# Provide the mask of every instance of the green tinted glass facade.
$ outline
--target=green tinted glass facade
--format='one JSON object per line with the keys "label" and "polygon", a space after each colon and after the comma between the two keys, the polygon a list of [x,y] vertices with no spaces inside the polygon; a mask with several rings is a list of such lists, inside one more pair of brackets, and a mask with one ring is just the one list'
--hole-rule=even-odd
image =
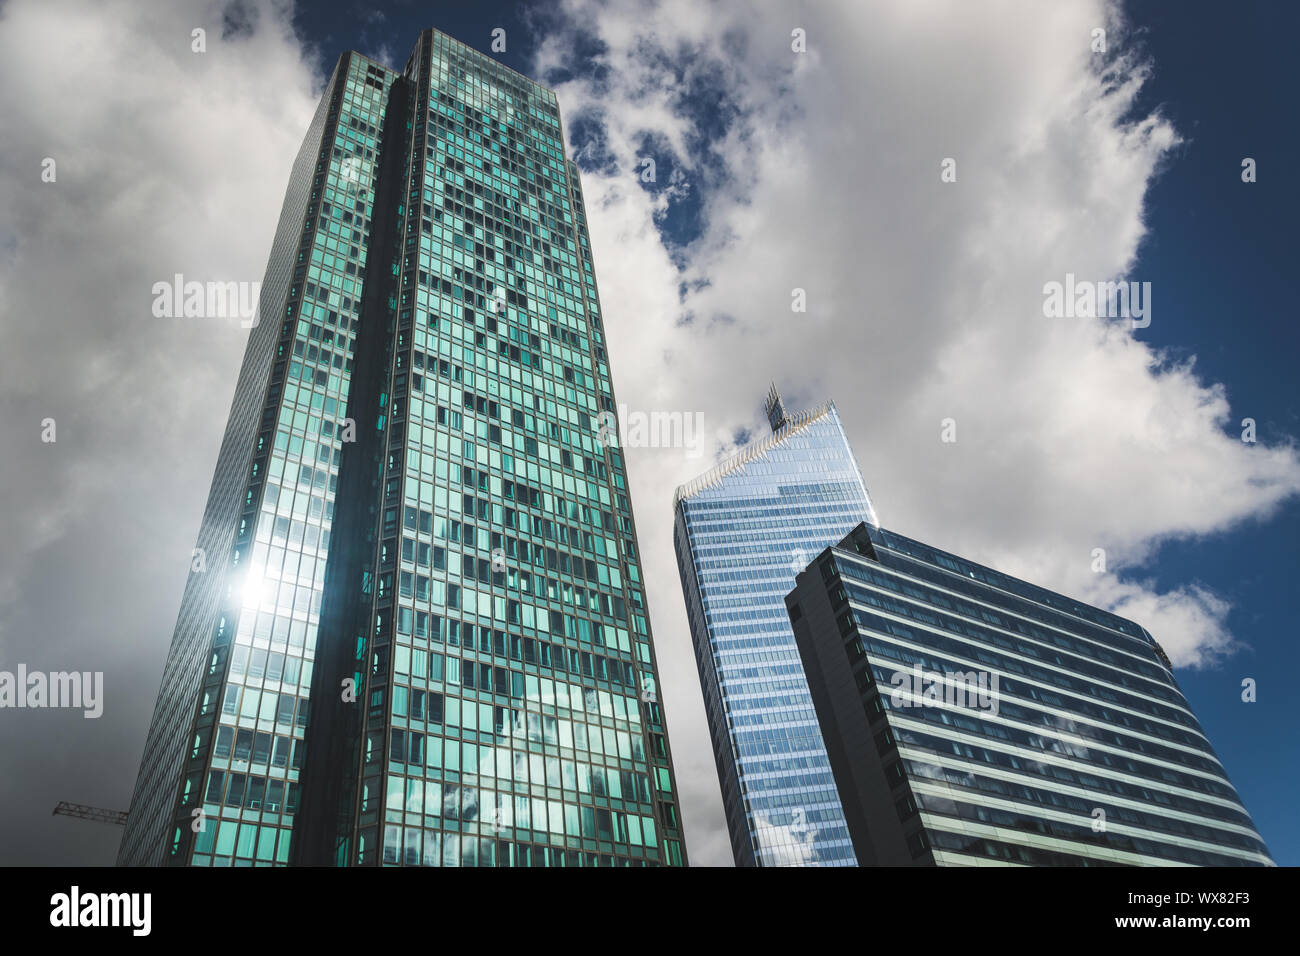
{"label": "green tinted glass facade", "polygon": [[[164,851],[176,861],[218,865],[281,862],[471,866],[685,864],[685,855],[624,465],[619,449],[601,447],[595,418],[615,406],[576,166],[566,160],[555,94],[436,31],[425,31],[400,77],[352,56],[348,83],[334,90],[329,170],[311,195],[305,220],[315,239],[296,253],[302,288],[286,300],[295,335],[274,345],[286,366],[274,431],[265,467],[250,549],[234,557],[239,605],[221,632],[230,645],[223,681],[198,708],[211,727],[204,765],[186,765]],[[208,826],[193,836],[187,820],[200,805]]]}

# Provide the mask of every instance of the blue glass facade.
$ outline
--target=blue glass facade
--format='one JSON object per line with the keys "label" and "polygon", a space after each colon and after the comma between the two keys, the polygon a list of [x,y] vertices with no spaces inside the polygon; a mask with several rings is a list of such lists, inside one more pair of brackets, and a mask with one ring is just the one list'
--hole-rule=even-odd
{"label": "blue glass facade", "polygon": [[951,865],[1272,865],[1269,853],[1174,678],[1165,654],[1144,628],[1127,620],[872,525],[864,524],[802,572],[787,604],[821,723],[827,730],[828,748],[856,847],[873,862]]}
{"label": "blue glass facade", "polygon": [[774,433],[676,492],[675,546],[736,865],[854,865],[856,861],[783,601],[806,562],[862,521],[875,522],[870,499],[833,403],[787,419],[775,391],[767,404]]}

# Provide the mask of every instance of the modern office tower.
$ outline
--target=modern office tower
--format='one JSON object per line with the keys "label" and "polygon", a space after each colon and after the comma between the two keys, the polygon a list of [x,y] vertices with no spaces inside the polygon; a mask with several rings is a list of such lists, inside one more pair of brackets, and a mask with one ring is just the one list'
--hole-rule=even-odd
{"label": "modern office tower", "polygon": [[857,856],[863,865],[1273,865],[1267,850],[1171,673],[1168,657],[1150,635],[1135,623],[864,522],[810,563],[786,601]]}
{"label": "modern office tower", "polygon": [[773,432],[675,493],[675,546],[733,851],[737,866],[854,865],[856,860],[783,601],[806,562],[862,521],[874,523],[876,516],[833,402],[789,417],[774,386],[765,405]]}
{"label": "modern office tower", "polygon": [[133,805],[121,861],[213,865],[674,865],[686,862],[625,469],[619,449],[602,447],[594,419],[614,402],[577,168],[566,159],[555,94],[436,31],[424,31],[400,76],[349,53],[341,58],[294,171],[264,290],[262,315],[278,317],[253,331],[204,528],[225,534],[226,550],[208,550],[208,573],[221,578],[187,593]]}

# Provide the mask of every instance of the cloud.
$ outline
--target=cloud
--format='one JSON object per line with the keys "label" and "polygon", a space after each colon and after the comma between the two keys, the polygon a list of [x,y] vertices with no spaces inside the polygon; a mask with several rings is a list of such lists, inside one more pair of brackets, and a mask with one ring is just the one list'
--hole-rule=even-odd
{"label": "cloud", "polygon": [[[181,274],[196,281],[261,281],[291,165],[319,97],[320,83],[288,25],[288,9],[279,4],[18,2],[0,6],[0,80],[9,94],[0,103],[6,146],[0,153],[0,310],[6,337],[0,354],[1,480],[6,499],[0,522],[0,668],[26,662],[32,669],[105,671],[105,718],[91,722],[48,711],[7,711],[0,721],[0,747],[10,760],[0,790],[4,863],[113,862],[119,829],[49,816],[58,799],[127,808],[247,335],[236,319],[169,319],[151,315],[152,284]],[[191,52],[191,32],[205,29],[206,53]],[[55,419],[56,442],[41,442],[42,421]],[[42,182],[42,160],[55,159],[55,182]]]}
{"label": "cloud", "polygon": [[[1181,137],[1162,115],[1135,113],[1136,97],[1152,68],[1111,3],[981,3],[696,4],[566,0],[538,55],[538,73],[556,78],[563,116],[579,117],[604,150],[604,162],[583,176],[617,394],[632,410],[702,410],[719,455],[744,428],[764,435],[760,403],[770,377],[779,383],[792,409],[835,398],[883,525],[1130,616],[1149,629],[1178,665],[1210,666],[1237,648],[1226,624],[1229,604],[1194,580],[1160,590],[1145,570],[1163,541],[1214,534],[1268,513],[1300,488],[1300,461],[1293,445],[1243,445],[1225,389],[1151,347],[1123,321],[1045,318],[1042,287],[1066,277],[1136,280],[1146,192]],[[693,861],[725,864],[729,854],[673,556],[668,501],[673,487],[704,469],[680,452],[634,448],[629,466]],[[645,144],[689,179],[701,205],[694,232],[674,234],[673,199],[636,181]],[[1089,44],[1095,27],[1107,29],[1109,53],[1093,54]],[[1154,288],[1152,323],[1174,321]],[[807,53],[791,52],[791,30],[806,30]],[[940,182],[941,162],[956,160],[956,182]],[[807,313],[790,311],[794,289],[807,293]],[[1096,547],[1106,551],[1108,574],[1091,569]],[[946,418],[956,420],[957,442],[940,441]]]}

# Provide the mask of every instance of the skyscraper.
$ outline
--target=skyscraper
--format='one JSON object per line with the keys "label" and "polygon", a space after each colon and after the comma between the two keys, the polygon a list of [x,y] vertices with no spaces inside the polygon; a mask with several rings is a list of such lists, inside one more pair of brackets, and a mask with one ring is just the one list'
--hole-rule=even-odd
{"label": "skyscraper", "polygon": [[1167,656],[1149,634],[1135,623],[865,522],[810,563],[786,601],[853,842],[860,863],[902,865],[1272,865],[1269,853],[1173,676]]}
{"label": "skyscraper", "polygon": [[676,491],[675,548],[736,865],[855,865],[855,856],[783,601],[796,575],[816,553],[840,539],[860,521],[876,522],[872,505],[833,403],[790,416],[774,386],[765,403],[773,433]]}
{"label": "skyscraper", "polygon": [[615,407],[578,172],[566,156],[555,94],[432,29],[421,35],[400,76],[351,52],[339,61],[294,167],[232,411],[200,537],[207,563],[187,587],[129,818],[119,862],[180,864],[681,865],[686,859],[622,452],[601,444],[595,419]]}

